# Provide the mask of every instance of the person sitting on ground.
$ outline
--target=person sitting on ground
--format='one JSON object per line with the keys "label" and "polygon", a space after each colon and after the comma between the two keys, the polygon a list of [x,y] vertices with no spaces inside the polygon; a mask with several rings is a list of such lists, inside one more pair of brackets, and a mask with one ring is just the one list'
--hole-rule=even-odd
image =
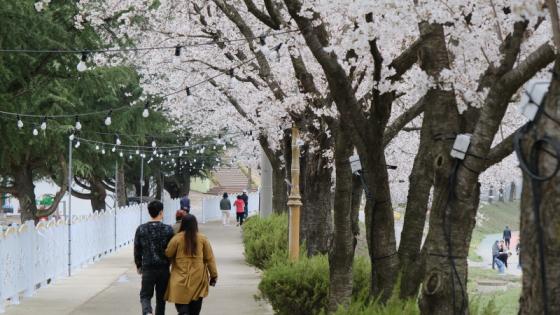
{"label": "person sitting on ground", "polygon": [[156,315],[165,315],[165,304],[164,295],[167,287],[169,276],[169,261],[165,254],[166,247],[174,234],[172,227],[162,223],[163,217],[163,204],[158,200],[154,200],[148,204],[148,210],[152,220],[139,226],[136,231],[134,241],[134,258],[138,273],[142,275],[140,298],[143,315],[153,314],[151,300],[154,294],[154,288],[156,295]]}
{"label": "person sitting on ground", "polygon": [[180,232],[172,238],[165,252],[167,256],[171,261],[172,267],[169,283],[165,297],[167,301],[174,303],[179,315],[199,315],[201,310],[203,298],[207,297],[209,292],[209,286],[215,286],[218,276],[215,260],[210,242],[206,236],[198,232],[198,226],[196,217],[190,214],[186,214],[182,220]]}
{"label": "person sitting on ground", "polygon": [[176,215],[176,222],[173,226],[173,230],[176,235],[180,230],[182,218],[188,213],[184,210],[177,210]]}
{"label": "person sitting on ground", "polygon": [[245,213],[245,204],[243,200],[242,196],[238,195],[236,201],[235,200],[234,205],[236,208],[236,212],[237,226],[241,226],[243,224]]}
{"label": "person sitting on ground", "polygon": [[222,213],[222,222],[224,226],[229,225],[230,216],[231,208],[231,203],[228,197],[228,196],[227,192],[225,192],[221,201],[220,202],[220,209]]}

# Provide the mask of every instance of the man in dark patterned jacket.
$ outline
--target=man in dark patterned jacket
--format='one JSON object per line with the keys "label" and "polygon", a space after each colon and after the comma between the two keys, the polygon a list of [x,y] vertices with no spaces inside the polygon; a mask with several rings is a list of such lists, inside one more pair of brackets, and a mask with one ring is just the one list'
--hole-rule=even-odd
{"label": "man in dark patterned jacket", "polygon": [[142,277],[142,281],[140,295],[143,315],[153,314],[151,302],[155,288],[156,300],[156,315],[164,315],[165,311],[165,303],[164,296],[167,286],[169,278],[169,262],[165,254],[165,250],[174,233],[172,227],[162,223],[163,215],[163,205],[159,200],[154,200],[148,204],[148,210],[152,220],[139,226],[136,231],[134,243],[134,257],[138,272]]}

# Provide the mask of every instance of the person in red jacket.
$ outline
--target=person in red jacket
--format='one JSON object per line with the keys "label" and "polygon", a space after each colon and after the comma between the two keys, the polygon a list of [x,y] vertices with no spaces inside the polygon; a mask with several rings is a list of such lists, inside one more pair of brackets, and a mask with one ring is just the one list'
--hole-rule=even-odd
{"label": "person in red jacket", "polygon": [[236,200],[234,203],[235,209],[236,207],[237,226],[241,226],[243,223],[245,211],[245,203],[243,200],[242,196],[238,195]]}

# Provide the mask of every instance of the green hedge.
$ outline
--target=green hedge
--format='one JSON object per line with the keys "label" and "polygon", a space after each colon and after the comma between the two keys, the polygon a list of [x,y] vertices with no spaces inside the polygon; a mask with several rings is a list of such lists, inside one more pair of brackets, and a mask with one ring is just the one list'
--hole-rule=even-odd
{"label": "green hedge", "polygon": [[[319,314],[327,308],[328,301],[329,279],[329,268],[327,256],[320,255],[309,258],[304,256],[297,262],[293,263],[287,262],[274,264],[264,272],[259,288],[261,292],[261,297],[269,301],[277,315],[310,315]],[[354,283],[353,296],[363,296],[363,292],[367,292],[369,285],[368,281],[370,273],[369,265],[365,259],[358,259],[354,265]]]}
{"label": "green hedge", "polygon": [[257,216],[249,218],[243,226],[243,240],[245,248],[245,258],[248,263],[260,269],[265,269],[272,264],[273,261],[280,260],[285,261],[287,258],[288,236],[288,219],[287,215],[272,215],[264,220]]}

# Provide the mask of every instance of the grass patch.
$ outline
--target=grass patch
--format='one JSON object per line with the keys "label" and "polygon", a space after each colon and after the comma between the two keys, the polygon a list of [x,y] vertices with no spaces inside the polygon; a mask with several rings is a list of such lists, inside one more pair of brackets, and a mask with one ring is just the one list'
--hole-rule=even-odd
{"label": "grass patch", "polygon": [[470,260],[479,262],[483,259],[475,252],[486,235],[491,234],[502,233],[505,226],[508,225],[512,231],[519,230],[520,210],[518,201],[513,202],[495,202],[491,204],[485,204],[478,210],[477,223],[473,232],[468,256]]}
{"label": "grass patch", "polygon": [[[509,275],[503,276],[498,275],[495,270],[480,268],[469,268],[469,278],[467,287],[471,301],[475,301],[480,307],[491,308],[495,309],[497,314],[504,315],[517,314],[519,306],[519,300],[521,293],[521,277]],[[483,293],[477,290],[477,283],[479,280],[492,281],[494,280],[507,282],[508,288],[504,291],[487,292]],[[487,306],[492,305],[492,307]]]}

